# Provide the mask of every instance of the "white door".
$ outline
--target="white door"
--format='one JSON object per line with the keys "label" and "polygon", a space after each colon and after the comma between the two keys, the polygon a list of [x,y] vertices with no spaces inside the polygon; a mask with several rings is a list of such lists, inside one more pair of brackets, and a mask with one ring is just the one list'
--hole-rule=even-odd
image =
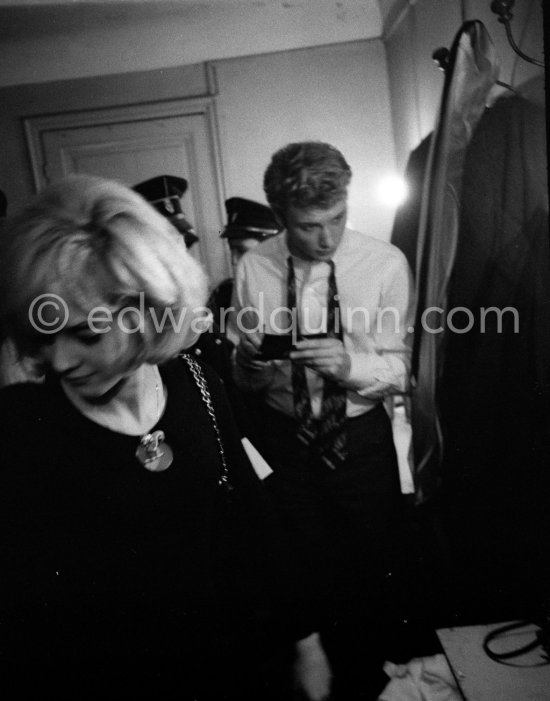
{"label": "white door", "polygon": [[223,201],[213,133],[213,122],[207,100],[195,101],[183,101],[167,105],[121,108],[27,120],[27,128],[37,188],[70,173],[87,173],[119,180],[131,186],[155,176],[166,174],[187,178],[189,187],[182,200],[182,207],[187,217],[194,225],[199,241],[190,251],[205,265],[213,286],[229,275],[228,256],[225,243],[219,238],[223,225]]}

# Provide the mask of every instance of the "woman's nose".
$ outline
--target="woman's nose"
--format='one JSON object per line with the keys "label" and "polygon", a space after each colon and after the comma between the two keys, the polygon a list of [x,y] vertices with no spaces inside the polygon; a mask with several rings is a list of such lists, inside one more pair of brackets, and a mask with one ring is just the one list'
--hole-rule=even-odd
{"label": "woman's nose", "polygon": [[74,345],[63,333],[59,333],[48,347],[45,353],[48,361],[55,373],[64,373],[78,366],[78,359],[75,352]]}

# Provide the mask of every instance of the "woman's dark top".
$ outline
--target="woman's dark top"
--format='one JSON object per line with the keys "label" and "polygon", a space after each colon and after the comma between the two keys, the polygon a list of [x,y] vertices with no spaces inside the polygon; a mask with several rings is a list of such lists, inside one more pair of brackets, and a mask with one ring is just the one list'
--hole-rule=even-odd
{"label": "woman's dark top", "polygon": [[[0,545],[2,589],[0,609],[0,677],[24,663],[25,674],[38,668],[60,683],[69,676],[113,689],[113,684],[124,684],[124,691],[145,690],[150,683],[156,693],[176,680],[175,698],[232,698],[225,674],[253,627],[250,602],[251,591],[258,591],[260,538],[261,487],[243,452],[218,378],[205,369],[235,489],[231,509],[226,502],[226,492],[218,486],[221,463],[214,430],[195,382],[181,358],[160,367],[169,394],[165,410],[155,429],[162,429],[175,456],[172,466],[162,473],[150,473],[134,457],[139,438],[116,433],[87,419],[74,408],[58,385],[15,385],[0,391]],[[157,698],[171,698],[166,691]]]}

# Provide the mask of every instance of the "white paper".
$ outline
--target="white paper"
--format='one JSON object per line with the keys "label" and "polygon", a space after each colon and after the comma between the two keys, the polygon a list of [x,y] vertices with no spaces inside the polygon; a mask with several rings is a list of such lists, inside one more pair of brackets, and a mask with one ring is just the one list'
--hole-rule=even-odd
{"label": "white paper", "polygon": [[246,437],[242,439],[242,444],[249,459],[258,477],[263,480],[273,472],[273,471],[258,451]]}

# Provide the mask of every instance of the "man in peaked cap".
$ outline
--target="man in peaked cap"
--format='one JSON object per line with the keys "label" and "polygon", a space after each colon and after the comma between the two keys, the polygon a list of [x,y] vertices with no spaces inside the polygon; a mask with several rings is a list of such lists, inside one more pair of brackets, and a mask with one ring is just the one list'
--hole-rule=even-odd
{"label": "man in peaked cap", "polygon": [[225,201],[228,222],[221,236],[227,240],[231,251],[232,263],[235,266],[242,255],[262,241],[278,233],[281,229],[275,218],[271,209],[267,206],[251,200],[239,197],[233,197]]}
{"label": "man in peaked cap", "polygon": [[172,223],[177,230],[183,235],[187,248],[191,247],[198,239],[191,224],[184,215],[181,204],[181,199],[188,188],[188,181],[183,178],[170,175],[160,175],[142,182],[132,188],[141,195]]}
{"label": "man in peaked cap", "polygon": [[[255,201],[240,197],[232,197],[225,201],[227,216],[227,224],[222,233],[220,238],[227,240],[230,250],[233,269],[235,269],[243,255],[263,241],[279,233],[281,229],[271,209],[267,206]],[[227,333],[227,324],[223,323],[222,310],[230,308],[233,288],[233,278],[227,278],[218,285],[211,295],[208,305],[212,311],[219,326]]]}
{"label": "man in peaked cap", "polygon": [[[215,311],[213,310],[213,324],[210,330],[203,333],[192,347],[186,349],[186,352],[212,366],[222,380],[239,429],[242,435],[250,435],[250,420],[241,396],[241,392],[237,389],[232,376],[231,356],[234,346],[221,331],[217,323]],[[191,224],[185,217],[181,207],[181,198],[188,187],[188,181],[180,176],[161,175],[140,183],[132,188],[140,194],[164,216],[169,220],[184,237],[186,245],[189,249],[198,239]],[[206,305],[212,310],[210,301]]]}

